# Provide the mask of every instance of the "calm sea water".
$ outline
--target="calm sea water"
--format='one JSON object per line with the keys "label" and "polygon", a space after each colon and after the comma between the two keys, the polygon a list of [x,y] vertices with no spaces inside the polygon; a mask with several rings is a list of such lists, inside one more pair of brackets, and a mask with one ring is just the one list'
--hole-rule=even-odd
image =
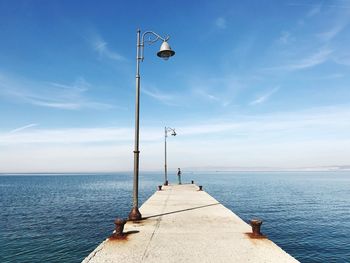
{"label": "calm sea water", "polygon": [[[126,217],[131,207],[132,174],[116,173],[117,174],[61,175],[44,175],[0,176],[0,263],[15,262],[79,262],[110,234],[114,227],[113,220],[117,217]],[[281,172],[259,173],[183,173],[183,181],[194,180],[199,184],[203,185],[204,189],[246,221],[257,216],[264,220],[262,231],[271,239],[289,253],[302,262],[350,262],[350,173],[343,172],[331,173],[310,172],[286,173]],[[158,173],[141,173],[140,178],[140,203],[144,202],[155,190],[157,185],[162,183],[162,175]],[[173,180],[176,181],[175,175],[171,175]]]}

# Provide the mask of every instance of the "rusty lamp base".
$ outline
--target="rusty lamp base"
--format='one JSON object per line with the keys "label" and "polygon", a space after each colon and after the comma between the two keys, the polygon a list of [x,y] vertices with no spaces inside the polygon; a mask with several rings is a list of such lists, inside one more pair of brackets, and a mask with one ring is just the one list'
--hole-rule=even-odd
{"label": "rusty lamp base", "polygon": [[168,185],[168,181],[167,179],[164,183],[165,187],[166,186]]}
{"label": "rusty lamp base", "polygon": [[129,214],[128,219],[132,221],[137,221],[142,219],[142,216],[137,207],[133,207],[130,213]]}

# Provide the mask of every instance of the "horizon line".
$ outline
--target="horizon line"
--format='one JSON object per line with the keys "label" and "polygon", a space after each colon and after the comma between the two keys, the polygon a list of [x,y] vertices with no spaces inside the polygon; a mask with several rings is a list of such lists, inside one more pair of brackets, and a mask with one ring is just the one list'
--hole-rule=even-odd
{"label": "horizon line", "polygon": [[[191,170],[182,169],[183,173],[202,173],[200,172],[209,173],[235,173],[256,172],[260,173],[273,172],[350,172],[350,167],[348,168],[326,169],[282,169],[260,170],[223,170],[219,169],[209,170],[195,170],[191,169]],[[59,172],[49,171],[43,172],[45,171],[35,172],[0,172],[0,176],[13,175],[82,175],[107,174],[111,174],[115,173],[119,174],[124,173],[133,173],[133,170],[126,170],[124,171],[75,171],[71,171]],[[162,173],[165,171],[157,170],[143,170],[145,171],[140,170],[140,173]]]}

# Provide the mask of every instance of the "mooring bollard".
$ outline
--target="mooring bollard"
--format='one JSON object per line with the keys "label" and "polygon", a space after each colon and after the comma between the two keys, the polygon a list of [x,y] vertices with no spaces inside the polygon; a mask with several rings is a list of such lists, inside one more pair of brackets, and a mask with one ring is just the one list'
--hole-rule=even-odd
{"label": "mooring bollard", "polygon": [[127,220],[121,218],[118,218],[114,221],[115,225],[115,231],[114,236],[118,237],[123,236],[124,225],[126,224]]}
{"label": "mooring bollard", "polygon": [[162,185],[158,185],[158,191],[161,191],[162,189]]}
{"label": "mooring bollard", "polygon": [[262,236],[261,232],[260,231],[262,223],[262,220],[257,219],[253,219],[250,222],[251,227],[252,225],[252,235],[256,237]]}
{"label": "mooring bollard", "polygon": [[202,185],[199,186],[199,191],[202,191]]}
{"label": "mooring bollard", "polygon": [[194,184],[194,180],[193,181],[192,179],[191,184]]}

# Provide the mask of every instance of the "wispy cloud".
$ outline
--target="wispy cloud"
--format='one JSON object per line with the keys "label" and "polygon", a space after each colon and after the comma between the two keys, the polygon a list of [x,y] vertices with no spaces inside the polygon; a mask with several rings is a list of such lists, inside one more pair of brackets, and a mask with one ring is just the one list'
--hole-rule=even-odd
{"label": "wispy cloud", "polygon": [[128,141],[133,139],[132,134],[132,128],[62,128],[60,129],[37,129],[28,131],[24,131],[20,133],[15,132],[7,133],[0,133],[0,143],[7,144],[29,144],[33,143],[50,144],[60,144],[83,143],[113,142],[124,141]]}
{"label": "wispy cloud", "polygon": [[321,79],[319,80],[326,79],[336,79],[343,78],[344,76],[344,74],[338,73],[332,73],[334,74],[325,75],[317,77],[316,79]]}
{"label": "wispy cloud", "polygon": [[226,29],[227,25],[226,19],[223,17],[218,17],[215,21],[215,26],[220,29]]}
{"label": "wispy cloud", "polygon": [[144,86],[141,90],[141,92],[150,97],[166,105],[173,106],[178,106],[178,103],[176,103],[176,97],[175,99],[174,95],[166,94],[162,92],[155,88],[145,88]]}
{"label": "wispy cloud", "polygon": [[312,7],[309,11],[306,16],[308,17],[312,17],[318,15],[321,11],[321,7],[322,5],[320,4],[319,4],[312,6]]}
{"label": "wispy cloud", "polygon": [[334,136],[335,133],[339,136],[346,136],[347,131],[350,127],[350,107],[345,106],[327,107],[318,107],[305,110],[264,114],[252,116],[247,115],[239,116],[232,119],[220,120],[215,119],[211,120],[206,120],[204,124],[197,123],[189,126],[178,126],[177,130],[180,138],[181,134],[189,136],[192,135],[196,136],[199,134],[221,134],[234,135],[239,140],[245,138],[251,140],[263,140],[263,137],[272,137],[278,134],[286,139],[292,134],[297,137],[321,137]]}
{"label": "wispy cloud", "polygon": [[226,74],[216,75],[211,77],[201,73],[197,73],[194,78],[191,76],[188,81],[188,85],[191,89],[192,95],[194,96],[193,101],[203,101],[218,104],[223,107],[231,106],[238,95],[238,94],[241,89],[243,89],[240,78],[233,74]]}
{"label": "wispy cloud", "polygon": [[291,35],[291,33],[287,31],[282,31],[278,40],[279,42],[283,44],[287,44],[292,40]]}
{"label": "wispy cloud", "polygon": [[288,69],[293,70],[297,70],[309,68],[316,66],[323,63],[327,60],[328,60],[330,56],[333,52],[334,51],[326,48],[324,48],[306,58],[299,61],[300,62],[293,63],[285,67]]}
{"label": "wispy cloud", "polygon": [[90,39],[93,48],[98,54],[100,57],[101,58],[106,58],[117,61],[122,61],[126,60],[123,56],[109,48],[108,43],[100,36],[96,34]]}
{"label": "wispy cloud", "polygon": [[[327,21],[326,26],[321,32],[315,34],[320,40],[324,42],[328,42],[334,39],[339,33],[343,31],[345,27],[349,24],[350,14],[350,1],[333,1],[333,3],[325,3],[328,1],[324,1],[320,3],[289,3],[288,6],[301,7],[310,7],[310,9],[305,16],[300,20],[303,25],[307,22],[303,20],[309,19],[309,22],[316,20],[312,20],[316,17],[325,21]],[[317,26],[315,29],[317,30]]]}
{"label": "wispy cloud", "polygon": [[[343,0],[344,4],[341,4],[341,3],[339,0],[338,4],[322,4],[322,7],[327,8],[345,9],[350,9],[350,4],[347,5],[348,1],[344,1]],[[311,10],[315,8],[317,9],[320,5],[321,4],[304,3],[290,3],[287,5],[291,6],[300,7],[309,7],[313,8]]]}
{"label": "wispy cloud", "polygon": [[69,110],[76,110],[84,108],[105,109],[114,108],[115,106],[105,103],[98,102],[87,99],[86,93],[91,86],[89,83],[82,78],[78,78],[73,84],[62,84],[55,82],[42,82],[29,80],[18,77],[11,77],[2,75],[0,85],[0,96],[16,101],[37,106]]}
{"label": "wispy cloud", "polygon": [[[269,166],[279,165],[289,167],[339,164],[343,162],[348,164],[348,157],[350,153],[350,142],[347,132],[350,128],[350,110],[349,105],[335,107],[322,107],[301,111],[273,113],[256,116],[234,116],[227,119],[206,119],[193,121],[189,124],[176,123],[178,135],[176,139],[172,141],[172,162],[183,167],[204,166],[209,163],[210,165],[231,166],[237,165],[250,167],[262,165]],[[16,133],[0,132],[0,146],[7,151],[0,151],[0,158],[3,164],[0,168],[2,172],[7,171],[81,171],[132,170],[132,157],[133,127],[106,127],[107,128],[51,129],[29,129]],[[162,166],[163,140],[162,125],[157,126],[143,126],[142,138],[143,162],[142,169],[157,170]],[[184,159],[184,153],[191,157]],[[22,165],[18,166],[19,161]]]}
{"label": "wispy cloud", "polygon": [[209,100],[214,101],[220,102],[221,100],[220,98],[206,91],[201,88],[196,88],[192,91],[197,94],[204,98]]}
{"label": "wispy cloud", "polygon": [[341,22],[337,23],[331,28],[326,31],[322,32],[323,33],[318,33],[317,36],[324,41],[329,41],[336,37],[346,26],[349,23],[345,22]]}
{"label": "wispy cloud", "polygon": [[264,70],[269,70],[267,71],[276,70],[282,70],[293,71],[302,70],[314,67],[323,63],[330,59],[331,56],[334,51],[328,48],[321,48],[320,50],[310,55],[298,60],[293,61],[288,64],[279,66],[265,68]]}
{"label": "wispy cloud", "polygon": [[255,105],[263,103],[267,101],[271,96],[273,94],[279,90],[279,87],[277,87],[269,91],[263,95],[254,100],[249,103],[251,105]]}
{"label": "wispy cloud", "polygon": [[[208,134],[217,135],[222,133],[235,134],[244,134],[252,138],[255,136],[260,136],[261,132],[274,133],[300,131],[302,136],[306,130],[313,132],[316,131],[324,130],[326,135],[331,135],[328,130],[340,131],[346,133],[350,125],[350,107],[345,105],[334,107],[319,107],[301,111],[284,112],[256,115],[252,116],[248,115],[243,115],[230,119],[219,120],[217,119],[207,119],[192,121],[190,125],[182,124],[178,123],[177,128],[180,137],[193,136],[198,137],[199,134]],[[116,127],[94,128],[71,128],[49,129],[27,129],[36,126],[36,124],[30,124],[16,129],[11,132],[0,132],[0,144],[34,144],[39,143],[50,144],[93,143],[116,142],[124,142],[129,143],[133,141],[133,127]],[[156,142],[162,139],[161,127],[147,126],[143,128],[143,134],[142,138],[144,142]]]}
{"label": "wispy cloud", "polygon": [[338,5],[328,5],[328,7],[336,7],[336,8],[329,10],[327,16],[324,16],[323,19],[327,19],[328,23],[326,24],[327,28],[322,32],[315,35],[321,39],[321,40],[325,42],[329,42],[335,38],[349,25],[350,19],[350,1],[345,1],[347,2],[342,2],[348,4],[347,8],[344,8],[344,6]]}
{"label": "wispy cloud", "polygon": [[350,66],[350,53],[346,54],[341,54],[341,55],[334,58],[335,62],[342,65]]}
{"label": "wispy cloud", "polygon": [[31,123],[31,124],[26,125],[12,130],[8,133],[12,134],[25,130],[32,127],[38,126],[39,125],[35,123]]}
{"label": "wispy cloud", "polygon": [[195,88],[191,91],[198,96],[199,96],[207,101],[209,101],[217,103],[224,107],[226,107],[230,105],[231,103],[231,98],[224,96],[226,97],[221,97],[221,95],[217,95],[210,92],[211,91],[206,90],[202,87],[203,88]]}

